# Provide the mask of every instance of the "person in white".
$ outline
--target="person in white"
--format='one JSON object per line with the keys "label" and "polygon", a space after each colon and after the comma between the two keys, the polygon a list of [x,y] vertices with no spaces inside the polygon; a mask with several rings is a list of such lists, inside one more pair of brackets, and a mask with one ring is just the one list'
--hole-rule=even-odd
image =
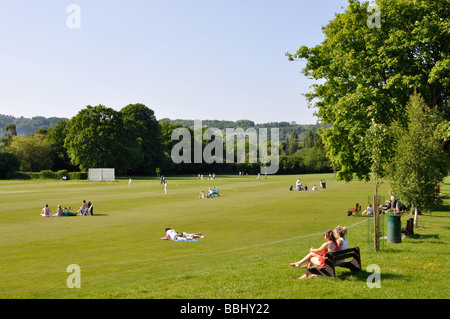
{"label": "person in white", "polygon": [[189,234],[185,232],[181,233],[179,233],[173,229],[169,228],[165,228],[166,238],[169,238],[173,240],[185,241],[194,239],[195,238],[204,238],[204,236],[200,233]]}
{"label": "person in white", "polygon": [[166,195],[167,193],[167,183],[168,185],[167,180],[164,184],[164,191]]}
{"label": "person in white", "polygon": [[[334,230],[333,232],[335,236],[337,245],[339,246],[339,250],[341,251],[349,248],[348,242],[345,237],[345,236],[347,232],[347,227],[337,226]],[[345,262],[345,260],[341,260],[337,261],[336,265],[338,265]]]}
{"label": "person in white", "polygon": [[366,212],[367,214],[368,215],[372,215],[373,213],[373,209],[372,204],[369,203],[368,206],[365,211],[362,212],[362,214],[363,216]]}
{"label": "person in white", "polygon": [[334,233],[336,240],[337,245],[338,243],[339,249],[339,250],[343,250],[348,249],[348,242],[345,237],[345,236],[347,232],[347,227],[338,226],[334,229]]}

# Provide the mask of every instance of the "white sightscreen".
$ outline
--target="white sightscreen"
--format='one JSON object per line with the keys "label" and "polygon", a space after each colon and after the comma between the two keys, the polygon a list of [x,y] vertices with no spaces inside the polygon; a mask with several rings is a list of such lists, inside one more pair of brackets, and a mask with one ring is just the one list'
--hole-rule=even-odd
{"label": "white sightscreen", "polygon": [[89,168],[88,173],[88,180],[91,181],[109,181],[113,182],[115,179],[115,169],[113,168]]}

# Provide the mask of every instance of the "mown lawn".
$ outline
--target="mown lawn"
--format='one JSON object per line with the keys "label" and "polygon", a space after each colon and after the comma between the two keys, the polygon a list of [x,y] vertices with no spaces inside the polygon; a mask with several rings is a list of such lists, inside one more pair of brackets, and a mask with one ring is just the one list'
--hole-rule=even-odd
{"label": "mown lawn", "polygon": [[[38,180],[28,181],[0,181],[0,298],[8,299],[23,298],[149,298],[174,299],[183,298],[230,299],[255,298],[296,299],[311,298],[448,299],[450,240],[450,177],[441,187],[446,205],[440,210],[419,216],[419,225],[415,230],[416,236],[402,240],[401,244],[389,244],[383,241],[381,252],[374,252],[368,234],[372,224],[364,217],[347,217],[347,210],[358,202],[364,207],[374,190],[374,183],[356,182],[335,182],[332,174],[293,176],[269,176],[258,181],[255,176],[217,176],[215,181],[200,181],[195,177],[168,177],[168,194],[164,195],[163,187],[156,178],[135,178],[129,188],[127,178],[110,183],[102,182]],[[312,246],[317,247],[323,242],[322,232],[338,225],[347,226],[350,245],[361,247],[363,271],[356,275],[339,268],[337,278],[316,278],[298,280],[303,270],[290,267],[289,263],[299,260]],[[75,212],[84,198],[94,203],[94,216],[53,218],[42,218],[39,213],[46,203],[55,211],[56,205],[71,206]],[[202,232],[207,238],[185,243],[161,240],[165,226],[188,232]],[[309,186],[318,185],[321,178],[327,179],[327,190],[312,192],[288,192],[298,177]],[[79,265],[81,270],[81,288],[67,288],[67,267],[72,264]],[[381,271],[381,288],[369,289],[367,265],[377,264]],[[221,196],[213,199],[198,199],[198,192],[217,185]],[[387,198],[390,185],[383,183],[381,191]],[[403,227],[410,216],[402,216]]]}

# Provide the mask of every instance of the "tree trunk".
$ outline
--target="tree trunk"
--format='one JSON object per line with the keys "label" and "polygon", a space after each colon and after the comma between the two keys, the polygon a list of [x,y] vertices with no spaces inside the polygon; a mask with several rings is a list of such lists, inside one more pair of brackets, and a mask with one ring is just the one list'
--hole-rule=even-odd
{"label": "tree trunk", "polygon": [[416,206],[414,209],[414,225],[417,226],[418,220],[418,209]]}
{"label": "tree trunk", "polygon": [[379,251],[379,206],[378,185],[378,174],[375,174],[375,182],[376,186],[374,200],[373,199],[374,207],[374,249],[375,251]]}

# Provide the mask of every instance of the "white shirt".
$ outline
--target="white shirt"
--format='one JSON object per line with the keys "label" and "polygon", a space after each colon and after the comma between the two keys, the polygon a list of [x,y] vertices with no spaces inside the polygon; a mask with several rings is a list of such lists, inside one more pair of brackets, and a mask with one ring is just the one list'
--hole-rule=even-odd
{"label": "white shirt", "polygon": [[346,239],[345,238],[341,238],[343,242],[341,248],[340,246],[340,250],[343,250],[348,249],[348,243]]}
{"label": "white shirt", "polygon": [[168,236],[173,240],[175,236],[177,233],[175,230],[171,229],[167,231],[166,234]]}

